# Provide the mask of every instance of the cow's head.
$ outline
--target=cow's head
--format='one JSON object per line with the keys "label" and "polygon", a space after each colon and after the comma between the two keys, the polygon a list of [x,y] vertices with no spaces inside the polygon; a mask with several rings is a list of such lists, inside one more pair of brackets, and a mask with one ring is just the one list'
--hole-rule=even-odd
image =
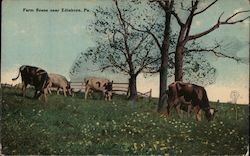
{"label": "cow's head", "polygon": [[106,91],[105,92],[105,99],[109,100],[110,102],[112,98],[112,93],[113,87],[112,89],[113,81],[110,82],[110,81],[104,84],[104,86]]}
{"label": "cow's head", "polygon": [[113,91],[112,90],[113,81],[109,82],[111,81],[108,82],[104,84],[105,90],[109,91]]}
{"label": "cow's head", "polygon": [[72,91],[73,93],[73,88],[71,88],[71,86],[69,82],[68,83],[66,87],[67,93],[69,96],[73,96]]}
{"label": "cow's head", "polygon": [[214,119],[216,112],[217,112],[219,111],[214,108],[207,108],[203,111],[205,111],[205,117],[206,117],[208,121],[212,121]]}

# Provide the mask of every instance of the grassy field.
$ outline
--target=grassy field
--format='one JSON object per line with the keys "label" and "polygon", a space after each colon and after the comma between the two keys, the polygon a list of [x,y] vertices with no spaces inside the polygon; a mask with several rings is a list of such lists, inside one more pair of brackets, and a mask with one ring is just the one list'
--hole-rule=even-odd
{"label": "grassy field", "polygon": [[[114,96],[113,102],[107,102],[103,100],[96,94],[93,99],[84,100],[82,95],[77,95],[74,97],[65,97],[61,95],[50,95],[47,103],[29,98],[22,98],[20,90],[9,88],[2,88],[1,137],[2,153],[9,155],[34,154],[53,155],[95,155],[100,154],[107,155],[147,155],[151,154],[156,155],[168,154],[173,155],[238,155],[246,153],[246,147],[249,143],[249,115],[248,106],[238,106],[238,120],[235,119],[235,115],[234,106],[229,104],[218,104],[210,103],[219,110],[215,120],[209,124],[207,121],[196,122],[194,118],[186,118],[180,119],[174,114],[169,118],[162,116],[155,112],[156,108],[157,99],[140,99],[134,104],[128,102],[124,96]],[[28,96],[32,96],[33,92],[29,91]]]}

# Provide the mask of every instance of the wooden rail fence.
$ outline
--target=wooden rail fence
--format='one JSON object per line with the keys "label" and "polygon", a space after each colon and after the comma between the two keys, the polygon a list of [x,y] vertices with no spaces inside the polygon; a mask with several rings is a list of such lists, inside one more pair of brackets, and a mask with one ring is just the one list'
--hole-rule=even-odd
{"label": "wooden rail fence", "polygon": [[[129,83],[113,83],[113,91],[118,94],[126,94],[127,96],[129,95],[128,84]],[[85,90],[85,84],[81,82],[73,82],[75,81],[71,82],[70,81],[71,87],[72,88],[74,92],[84,92]],[[150,91],[144,93],[138,92],[137,91],[138,96],[143,97],[150,97],[151,99],[152,95],[152,89],[148,90]]]}

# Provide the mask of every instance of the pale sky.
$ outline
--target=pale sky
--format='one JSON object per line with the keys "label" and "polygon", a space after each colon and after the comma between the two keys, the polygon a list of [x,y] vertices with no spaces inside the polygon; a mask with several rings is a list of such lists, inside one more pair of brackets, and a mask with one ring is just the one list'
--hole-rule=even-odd
{"label": "pale sky", "polygon": [[[103,5],[112,2],[111,0],[74,0],[70,1],[62,0],[28,0],[24,1],[16,0],[4,0],[2,3],[2,36],[1,63],[1,83],[6,83],[15,84],[21,81],[12,82],[11,78],[16,77],[18,69],[21,65],[31,65],[40,67],[46,70],[50,73],[57,73],[66,76],[69,80],[69,71],[74,61],[80,53],[85,51],[89,47],[95,44],[90,32],[86,28],[90,21],[93,17],[84,12],[75,12],[77,13],[63,12],[54,13],[48,12],[36,12],[36,8],[45,9],[56,9],[67,8],[78,9],[91,8],[99,4]],[[221,58],[217,58],[211,55],[209,58],[211,65],[215,67],[218,71],[218,75],[215,84],[206,87],[209,99],[214,102],[218,99],[223,102],[230,102],[230,91],[236,90],[241,94],[238,103],[249,104],[249,64],[241,64],[231,60]],[[232,51],[228,53],[233,53],[241,57],[249,57],[249,20],[236,25],[224,26],[203,38],[203,41],[209,45],[214,39],[221,40],[228,39],[236,42],[236,47],[232,46]],[[240,10],[246,10],[250,8],[248,0],[221,0],[204,14],[194,19],[193,27],[190,33],[196,33],[205,30],[215,23],[220,14],[224,11],[223,18]],[[153,96],[158,97],[159,77],[156,75],[145,79],[140,75],[138,79],[138,90],[142,92],[149,91],[151,87],[153,91]],[[99,75],[103,77],[109,77],[103,73],[94,73],[83,69],[82,72],[89,72],[81,74],[84,76]],[[122,75],[117,75],[111,78],[116,82],[126,82],[127,78]],[[205,6],[211,1],[203,0],[202,3]],[[28,12],[23,10],[34,9],[34,12]],[[168,80],[169,84],[173,80]]]}

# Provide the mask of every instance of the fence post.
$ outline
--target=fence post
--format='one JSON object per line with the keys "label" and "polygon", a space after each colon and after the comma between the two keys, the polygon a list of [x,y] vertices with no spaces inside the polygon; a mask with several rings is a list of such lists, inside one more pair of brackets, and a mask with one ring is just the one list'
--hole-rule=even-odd
{"label": "fence post", "polygon": [[150,89],[150,94],[149,96],[151,99],[152,95],[152,89]]}

